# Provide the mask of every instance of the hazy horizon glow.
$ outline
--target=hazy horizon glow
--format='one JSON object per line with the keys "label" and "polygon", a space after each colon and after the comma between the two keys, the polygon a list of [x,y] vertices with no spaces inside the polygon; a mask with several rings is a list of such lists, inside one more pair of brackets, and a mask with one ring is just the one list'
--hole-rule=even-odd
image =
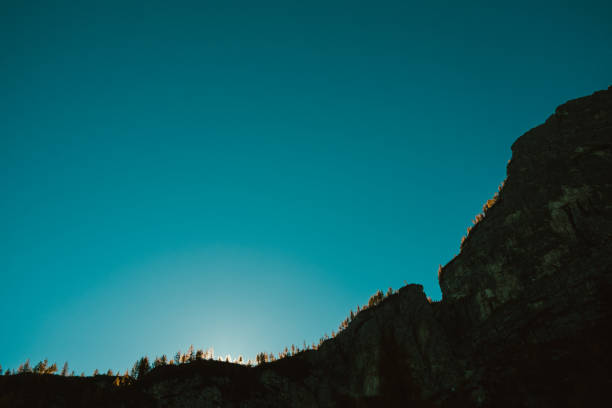
{"label": "hazy horizon glow", "polygon": [[609,87],[612,77],[612,8],[608,2],[530,2],[491,6],[486,2],[424,4],[403,1],[308,3],[227,1],[223,5],[192,1],[94,3],[28,1],[3,3],[0,15],[0,188],[0,313],[1,317],[0,363],[4,369],[47,358],[78,372],[126,370],[141,356],[173,355],[178,349],[214,347],[216,354],[254,358],[259,351],[278,352],[288,345],[316,342],[377,291],[419,282],[433,299],[441,298],[436,269],[458,253],[461,236],[503,179],[513,140],[545,120],[560,103]]}

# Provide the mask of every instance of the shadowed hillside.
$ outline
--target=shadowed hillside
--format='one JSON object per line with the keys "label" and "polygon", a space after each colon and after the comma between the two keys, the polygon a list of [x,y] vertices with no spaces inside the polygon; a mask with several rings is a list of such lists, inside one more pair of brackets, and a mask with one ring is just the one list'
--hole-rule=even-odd
{"label": "shadowed hillside", "polygon": [[608,351],[612,335],[612,88],[562,104],[543,124],[527,132],[514,143],[505,183],[479,214],[461,245],[461,253],[438,271],[443,301],[429,302],[420,285],[408,285],[385,296],[377,294],[370,306],[343,322],[341,331],[312,350],[305,350],[269,363],[263,357],[257,367],[200,359],[177,365],[163,365],[137,373],[138,378],[105,376],[83,378],[28,374],[0,376],[0,407],[57,406],[261,407],[423,407],[435,406],[554,407],[601,406],[611,382],[612,353]]}

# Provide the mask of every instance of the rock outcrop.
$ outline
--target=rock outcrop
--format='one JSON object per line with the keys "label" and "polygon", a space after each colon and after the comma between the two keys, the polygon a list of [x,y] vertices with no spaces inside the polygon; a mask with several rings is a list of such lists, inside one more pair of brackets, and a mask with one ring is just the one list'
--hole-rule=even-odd
{"label": "rock outcrop", "polygon": [[[506,182],[480,221],[470,230],[459,255],[439,271],[443,299],[439,302],[428,301],[420,285],[407,285],[378,304],[359,313],[338,336],[323,343],[319,349],[252,368],[214,361],[199,361],[179,366],[159,367],[129,387],[130,397],[107,397],[114,401],[122,398],[123,407],[145,404],[162,407],[433,407],[517,407],[600,406],[612,381],[612,262],[612,88],[562,104],[546,122],[521,136],[512,146],[513,156],[508,164]],[[7,381],[26,381],[13,376],[0,380],[0,395],[8,389]]]}

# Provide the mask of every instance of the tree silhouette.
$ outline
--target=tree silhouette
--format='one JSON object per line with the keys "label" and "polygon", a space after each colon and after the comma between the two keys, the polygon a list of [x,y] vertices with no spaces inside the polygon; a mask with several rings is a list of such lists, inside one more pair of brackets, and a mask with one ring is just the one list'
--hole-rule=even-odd
{"label": "tree silhouette", "polygon": [[62,369],[61,373],[62,377],[63,375],[64,377],[68,375],[68,364],[66,361]]}
{"label": "tree silhouette", "polygon": [[132,371],[132,376],[138,379],[141,378],[151,370],[151,368],[148,357],[144,356],[134,364]]}
{"label": "tree silhouette", "polygon": [[30,366],[30,361],[28,358],[25,363],[20,365],[17,371],[18,374],[29,373],[33,372]]}
{"label": "tree silhouette", "polygon": [[371,296],[368,303],[368,307],[372,307],[378,304],[382,301],[384,296],[383,295],[382,291],[378,290],[375,294]]}
{"label": "tree silhouette", "polygon": [[162,364],[161,358],[160,357],[156,357],[153,363],[153,368],[156,368],[161,366]]}
{"label": "tree silhouette", "polygon": [[44,374],[46,371],[48,362],[46,358],[45,360],[38,363],[34,366],[33,371],[34,373],[39,374]]}
{"label": "tree silhouette", "polygon": [[195,360],[194,348],[193,345],[190,345],[190,346],[185,356],[184,362],[191,362]]}
{"label": "tree silhouette", "polygon": [[267,362],[268,358],[266,352],[261,352],[256,355],[256,360],[257,364],[262,364]]}

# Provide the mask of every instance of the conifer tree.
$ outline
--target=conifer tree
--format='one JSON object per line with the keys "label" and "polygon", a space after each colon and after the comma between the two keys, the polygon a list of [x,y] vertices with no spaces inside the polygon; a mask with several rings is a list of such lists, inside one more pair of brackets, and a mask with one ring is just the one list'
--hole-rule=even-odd
{"label": "conifer tree", "polygon": [[68,364],[66,361],[62,369],[61,373],[62,377],[63,375],[64,377],[68,375]]}
{"label": "conifer tree", "polygon": [[99,370],[97,369],[95,369],[93,373],[93,376],[95,376],[99,375]]}
{"label": "conifer tree", "polygon": [[195,360],[202,360],[204,356],[204,351],[202,349],[198,349],[195,354]]}
{"label": "conifer tree", "polygon": [[46,373],[49,374],[53,374],[57,372],[58,368],[56,363],[54,363],[49,367],[47,368]]}
{"label": "conifer tree", "polygon": [[30,366],[30,361],[28,358],[25,363],[19,366],[18,370],[18,374],[29,373],[33,372]]}
{"label": "conifer tree", "polygon": [[113,376],[113,371],[110,369],[109,369],[106,374],[106,375],[110,377],[111,376]]}
{"label": "conifer tree", "polygon": [[195,360],[195,357],[193,343],[189,348],[186,354],[185,361],[187,362],[191,362]]}
{"label": "conifer tree", "polygon": [[181,363],[182,363],[182,355],[180,350],[175,354],[174,359],[174,361],[177,365]]}
{"label": "conifer tree", "polygon": [[160,360],[162,365],[166,365],[168,364],[168,360],[166,355],[164,354],[162,355]]}
{"label": "conifer tree", "polygon": [[268,357],[266,353],[267,352],[261,352],[256,355],[256,361],[258,365],[267,362]]}
{"label": "conifer tree", "polygon": [[134,364],[133,373],[133,377],[139,379],[141,378],[151,370],[151,367],[147,356],[144,356],[138,361]]}
{"label": "conifer tree", "polygon": [[153,363],[153,368],[156,368],[161,366],[162,365],[161,358],[157,357],[156,357]]}
{"label": "conifer tree", "polygon": [[38,363],[34,366],[33,371],[36,374],[45,374],[48,362],[45,358],[45,360]]}

